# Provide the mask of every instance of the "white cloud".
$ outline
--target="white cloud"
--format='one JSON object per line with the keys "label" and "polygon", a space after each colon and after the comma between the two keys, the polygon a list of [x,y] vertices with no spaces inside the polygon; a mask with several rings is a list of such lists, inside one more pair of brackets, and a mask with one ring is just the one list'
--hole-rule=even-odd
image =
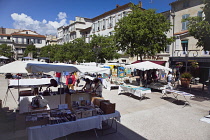
{"label": "white cloud", "polygon": [[68,18],[67,17],[67,16],[65,12],[59,12],[58,17],[60,20]]}
{"label": "white cloud", "polygon": [[16,13],[11,14],[11,16],[14,21],[13,25],[15,29],[31,30],[43,35],[48,34],[53,34],[53,35],[57,34],[57,28],[61,27],[62,26],[67,24],[66,21],[67,16],[65,12],[59,12],[58,16],[58,20],[56,21],[48,21],[45,19],[44,19],[41,21],[35,20],[33,19],[29,16],[23,13],[20,14]]}

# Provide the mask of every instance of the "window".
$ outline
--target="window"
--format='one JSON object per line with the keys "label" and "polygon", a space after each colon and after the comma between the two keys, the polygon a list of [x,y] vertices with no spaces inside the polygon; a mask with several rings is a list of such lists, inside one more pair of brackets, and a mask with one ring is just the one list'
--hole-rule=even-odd
{"label": "window", "polygon": [[202,17],[202,12],[204,11],[198,11],[197,15],[198,17]]}
{"label": "window", "polygon": [[30,39],[27,39],[27,44],[31,43],[30,42]]}
{"label": "window", "polygon": [[100,31],[100,21],[98,21],[98,31]]}
{"label": "window", "polygon": [[95,32],[95,23],[93,23],[92,28],[92,32]]}
{"label": "window", "polygon": [[113,19],[114,18],[110,17],[110,28],[114,27],[113,26]]}
{"label": "window", "polygon": [[189,0],[187,0],[183,2],[183,8],[188,8],[189,6]]}
{"label": "window", "polygon": [[165,47],[165,52],[168,53],[169,53],[170,47],[170,45],[167,45],[166,49]]}
{"label": "window", "polygon": [[[182,30],[187,30],[188,21],[184,21],[183,23],[182,21]],[[189,14],[184,14],[186,15],[182,15],[182,19],[185,19],[189,17]]]}
{"label": "window", "polygon": [[[41,39],[37,39],[37,43],[40,44],[41,44]],[[65,36],[64,37],[65,39]]]}
{"label": "window", "polygon": [[16,43],[18,43],[18,38],[16,38]]}
{"label": "window", "polygon": [[123,17],[125,17],[127,14],[128,13],[124,11],[123,13]]}
{"label": "window", "polygon": [[24,44],[24,38],[22,38],[22,44]]}
{"label": "window", "polygon": [[10,37],[7,37],[8,40],[10,40]]}
{"label": "window", "polygon": [[107,29],[106,28],[106,21],[107,20],[103,19],[103,30]]}
{"label": "window", "polygon": [[201,19],[199,19],[201,22],[202,18],[203,11],[198,11],[197,16]]}
{"label": "window", "polygon": [[188,48],[188,40],[182,40],[181,43],[183,51],[183,54],[187,54]]}

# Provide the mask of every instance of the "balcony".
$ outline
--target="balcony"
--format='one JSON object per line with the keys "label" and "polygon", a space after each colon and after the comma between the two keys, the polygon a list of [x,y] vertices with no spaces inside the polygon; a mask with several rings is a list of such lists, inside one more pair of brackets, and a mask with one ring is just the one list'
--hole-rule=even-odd
{"label": "balcony", "polygon": [[3,43],[1,44],[6,43],[13,43],[13,40],[7,39],[0,39],[0,43]]}
{"label": "balcony", "polygon": [[14,44],[25,45],[31,45],[35,43],[32,42],[27,42],[17,41],[19,42],[15,41]]}
{"label": "balcony", "polygon": [[189,50],[185,51],[181,50],[175,50],[174,53],[175,54],[174,57],[198,57],[199,55],[200,50]]}

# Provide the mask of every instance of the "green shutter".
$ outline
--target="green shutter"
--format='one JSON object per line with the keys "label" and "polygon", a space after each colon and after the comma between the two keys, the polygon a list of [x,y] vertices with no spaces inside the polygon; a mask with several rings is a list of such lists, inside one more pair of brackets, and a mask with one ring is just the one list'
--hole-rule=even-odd
{"label": "green shutter", "polygon": [[188,43],[188,40],[182,40],[181,43]]}

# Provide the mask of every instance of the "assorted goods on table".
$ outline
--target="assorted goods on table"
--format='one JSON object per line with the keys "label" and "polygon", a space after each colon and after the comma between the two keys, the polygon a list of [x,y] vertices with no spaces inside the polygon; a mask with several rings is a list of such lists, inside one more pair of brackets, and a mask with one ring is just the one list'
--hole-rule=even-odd
{"label": "assorted goods on table", "polygon": [[[26,124],[27,126],[46,125],[50,125],[63,123],[71,121],[75,121],[79,119],[95,116],[100,115],[115,113],[115,103],[111,103],[110,101],[100,97],[92,97],[92,94],[88,93],[80,93],[83,91],[75,91],[74,93],[70,94],[66,94],[65,100],[66,104],[62,104],[67,106],[60,107],[46,111],[44,111],[37,113],[30,114],[26,116]],[[36,108],[41,107],[43,107],[43,103],[39,104],[42,102],[39,101],[44,100],[39,96],[37,96],[33,98],[31,105],[32,105]]]}

